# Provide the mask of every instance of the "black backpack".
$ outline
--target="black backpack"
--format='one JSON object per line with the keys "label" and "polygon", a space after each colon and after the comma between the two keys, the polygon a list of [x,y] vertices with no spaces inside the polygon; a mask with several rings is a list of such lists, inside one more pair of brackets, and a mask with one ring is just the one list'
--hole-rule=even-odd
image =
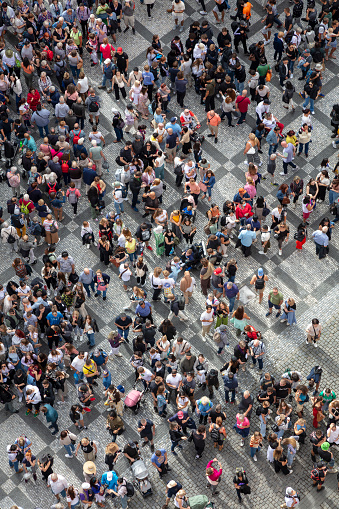
{"label": "black backpack", "polygon": [[93,102],[90,102],[89,107],[89,112],[98,112],[99,108],[99,104],[95,101],[91,101]]}
{"label": "black backpack", "polygon": [[127,497],[130,498],[134,496],[135,490],[133,484],[125,479],[124,479],[127,492]]}
{"label": "black backpack", "polygon": [[213,428],[211,432],[211,435],[210,435],[213,441],[215,442],[219,441],[220,437],[220,434],[218,429],[214,428]]}
{"label": "black backpack", "polygon": [[258,407],[256,410],[256,415],[259,416],[262,414],[262,407]]}
{"label": "black backpack", "polygon": [[180,163],[179,165],[174,168],[174,174],[178,176],[181,176],[183,173],[183,169],[184,163]]}
{"label": "black backpack", "polygon": [[218,382],[218,371],[215,369],[211,369],[208,375],[209,386],[210,385],[212,385]]}
{"label": "black backpack", "polygon": [[265,284],[264,278],[257,278],[255,282],[255,289],[260,290],[264,288]]}

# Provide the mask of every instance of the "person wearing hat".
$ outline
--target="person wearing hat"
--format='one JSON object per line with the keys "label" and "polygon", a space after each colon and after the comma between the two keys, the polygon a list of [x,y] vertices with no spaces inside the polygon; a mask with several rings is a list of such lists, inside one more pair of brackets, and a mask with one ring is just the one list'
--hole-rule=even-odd
{"label": "person wearing hat", "polygon": [[85,480],[85,482],[90,482],[91,478],[96,475],[96,471],[97,471],[95,463],[92,461],[86,461],[83,466],[83,473]]}
{"label": "person wearing hat", "polygon": [[112,89],[112,81],[115,67],[110,58],[106,58],[104,61],[103,70],[103,75],[102,82],[101,86],[98,86],[99,89],[104,89],[106,86],[106,81],[109,81],[110,83],[109,87],[107,89],[107,93],[111,93]]}
{"label": "person wearing hat", "polygon": [[170,501],[173,496],[175,497],[175,496],[178,492],[178,491],[182,489],[182,485],[174,480],[171,480],[166,486],[166,500],[164,506],[164,507],[168,507]]}
{"label": "person wearing hat", "polygon": [[260,305],[262,301],[266,282],[270,279],[268,277],[265,273],[264,275],[264,270],[261,268],[259,268],[257,274],[254,274],[250,282],[251,285],[254,285],[255,291],[256,289],[256,294],[259,294],[259,303]]}
{"label": "person wearing hat", "polygon": [[300,498],[298,494],[293,488],[287,486],[286,490],[285,499],[285,503],[281,505],[281,509],[293,508],[299,505],[300,501]]}
{"label": "person wearing hat", "polygon": [[79,490],[79,497],[82,503],[84,508],[86,509],[92,506],[94,499],[94,494],[89,483],[87,482],[86,482],[82,484],[80,489]]}
{"label": "person wearing hat", "polygon": [[114,54],[114,62],[117,67],[119,71],[127,77],[127,74],[129,62],[129,58],[126,52],[123,51],[121,47],[118,47],[116,52]]}
{"label": "person wearing hat", "polygon": [[325,442],[321,444],[320,448],[318,448],[318,455],[320,456],[321,460],[327,464],[327,474],[334,474],[338,472],[338,469],[334,468],[335,461],[334,458],[333,453],[329,451],[329,449],[331,445],[329,442],[325,441]]}
{"label": "person wearing hat", "polygon": [[298,62],[298,67],[301,68],[302,74],[302,76],[298,78],[300,82],[306,78],[307,73],[311,67],[312,59],[309,48],[306,48],[303,53],[303,55],[299,57]]}

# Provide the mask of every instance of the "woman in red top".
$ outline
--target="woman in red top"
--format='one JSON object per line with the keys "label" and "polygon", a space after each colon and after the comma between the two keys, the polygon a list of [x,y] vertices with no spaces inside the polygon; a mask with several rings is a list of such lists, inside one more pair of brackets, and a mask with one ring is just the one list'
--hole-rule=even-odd
{"label": "woman in red top", "polygon": [[40,94],[37,89],[33,88],[31,88],[27,96],[27,103],[29,104],[30,108],[32,111],[36,111],[37,107],[37,106],[40,102],[41,97]]}

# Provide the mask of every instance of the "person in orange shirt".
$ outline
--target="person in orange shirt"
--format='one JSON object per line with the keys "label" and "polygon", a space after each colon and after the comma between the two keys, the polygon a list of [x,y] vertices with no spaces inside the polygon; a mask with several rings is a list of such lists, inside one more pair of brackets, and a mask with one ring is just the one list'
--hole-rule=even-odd
{"label": "person in orange shirt", "polygon": [[243,18],[247,21],[249,21],[251,17],[251,9],[253,6],[249,1],[245,3],[243,7]]}
{"label": "person in orange shirt", "polygon": [[207,121],[211,134],[208,134],[208,137],[214,137],[214,142],[217,143],[218,141],[218,137],[217,139],[218,133],[218,127],[221,122],[221,118],[214,110],[210,110],[212,111],[207,112]]}

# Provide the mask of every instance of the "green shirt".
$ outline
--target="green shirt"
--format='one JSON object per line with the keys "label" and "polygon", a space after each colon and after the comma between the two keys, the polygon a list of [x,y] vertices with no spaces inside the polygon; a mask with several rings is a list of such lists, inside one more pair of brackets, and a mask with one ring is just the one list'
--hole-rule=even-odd
{"label": "green shirt", "polygon": [[281,292],[277,292],[279,293],[275,295],[272,290],[269,294],[269,299],[271,303],[275,305],[279,305],[282,300],[283,302],[283,294]]}
{"label": "green shirt", "polygon": [[257,67],[257,71],[261,77],[266,76],[267,73],[270,68],[271,67],[267,64],[265,65],[260,65]]}
{"label": "green shirt", "polygon": [[328,401],[330,402],[335,399],[336,399],[336,393],[335,395],[334,391],[331,391],[330,395],[327,395],[324,390],[318,395],[322,397],[324,401]]}

